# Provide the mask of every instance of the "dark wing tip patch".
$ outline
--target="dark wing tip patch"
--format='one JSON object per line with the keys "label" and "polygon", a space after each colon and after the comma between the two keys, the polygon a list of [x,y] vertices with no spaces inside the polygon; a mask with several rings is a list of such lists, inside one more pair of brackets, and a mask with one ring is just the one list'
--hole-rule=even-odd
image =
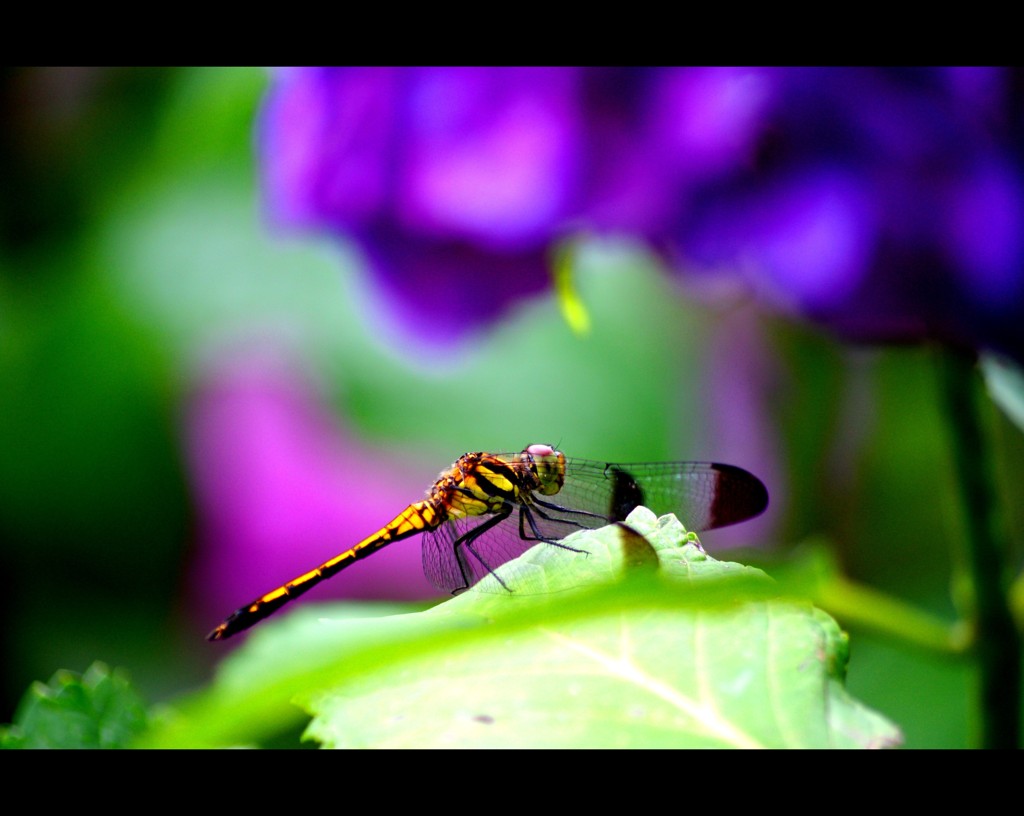
{"label": "dark wing tip patch", "polygon": [[712,466],[717,473],[714,501],[712,507],[708,529],[722,527],[745,521],[761,514],[768,506],[769,498],[767,489],[760,479],[742,468],[736,466],[716,463]]}

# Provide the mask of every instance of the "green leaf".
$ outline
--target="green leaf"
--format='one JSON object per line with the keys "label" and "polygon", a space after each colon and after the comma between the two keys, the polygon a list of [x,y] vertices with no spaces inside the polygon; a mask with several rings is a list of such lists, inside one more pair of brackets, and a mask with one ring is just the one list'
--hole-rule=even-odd
{"label": "green leaf", "polygon": [[[534,620],[533,611],[551,607],[551,595],[537,601],[490,596],[486,601],[466,594],[445,605],[446,612],[460,606],[493,611],[523,605],[531,624],[513,633],[502,631],[468,649],[429,654],[384,666],[303,698],[314,718],[307,735],[330,747],[743,747],[867,747],[899,744],[898,729],[848,697],[842,685],[847,659],[846,637],[830,617],[802,602],[754,599],[768,588],[758,571],[709,558],[671,515],[660,520],[635,514],[629,524],[648,539],[661,557],[663,581],[623,581],[601,596],[608,610],[584,600],[575,614],[559,614],[549,621]],[[590,560],[607,566],[622,536],[611,527],[566,540],[591,552]],[[527,558],[549,559],[553,548],[543,548]]]}
{"label": "green leaf", "polygon": [[631,515],[628,527],[614,526],[569,537],[564,543],[589,553],[584,555],[544,545],[498,570],[518,590],[511,594],[487,582],[426,612],[376,617],[332,617],[309,607],[279,623],[268,623],[222,665],[212,689],[186,702],[148,736],[148,745],[253,745],[299,720],[300,707],[313,717],[305,736],[330,747],[857,747],[898,745],[902,735],[890,722],[851,699],[843,687],[847,658],[846,636],[832,619],[805,602],[782,598],[775,583],[759,570],[710,558],[672,515],[658,519],[642,508]]}
{"label": "green leaf", "polygon": [[120,670],[111,671],[105,664],[96,661],[83,675],[65,670],[58,671],[47,685],[36,683],[31,686],[19,706],[13,725],[0,729],[0,746],[7,748],[125,748],[146,726],[146,714],[144,705],[127,678]]}

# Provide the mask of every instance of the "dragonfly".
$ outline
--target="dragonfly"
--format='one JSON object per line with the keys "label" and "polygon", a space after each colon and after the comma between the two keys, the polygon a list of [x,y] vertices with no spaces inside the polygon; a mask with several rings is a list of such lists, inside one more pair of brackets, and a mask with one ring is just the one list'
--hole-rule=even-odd
{"label": "dragonfly", "polygon": [[456,594],[474,585],[487,575],[493,575],[507,592],[515,591],[495,570],[540,543],[576,553],[585,553],[561,541],[572,532],[624,522],[631,511],[642,504],[659,515],[674,512],[689,531],[700,532],[745,521],[762,513],[768,505],[768,492],[761,480],[741,467],[711,462],[677,462],[618,464],[569,457],[547,444],[530,444],[518,453],[473,452],[462,455],[432,484],[425,499],[411,504],[384,526],[340,554],[241,607],[208,634],[207,640],[220,641],[251,627],[318,584],[389,544],[423,533],[422,562],[426,576],[439,591]]}

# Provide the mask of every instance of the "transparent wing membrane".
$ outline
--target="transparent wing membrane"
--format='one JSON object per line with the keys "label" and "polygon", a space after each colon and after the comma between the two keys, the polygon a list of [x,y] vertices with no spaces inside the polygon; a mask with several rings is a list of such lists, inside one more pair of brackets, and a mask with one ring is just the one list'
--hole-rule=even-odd
{"label": "transparent wing membrane", "polygon": [[673,512],[689,531],[700,532],[742,522],[763,512],[768,502],[767,492],[761,481],[748,472],[736,466],[707,462],[629,463],[625,464],[607,463],[571,458],[567,463],[566,480],[559,497],[565,505],[588,510],[604,517],[606,521],[622,521],[636,506],[645,505],[657,515]]}

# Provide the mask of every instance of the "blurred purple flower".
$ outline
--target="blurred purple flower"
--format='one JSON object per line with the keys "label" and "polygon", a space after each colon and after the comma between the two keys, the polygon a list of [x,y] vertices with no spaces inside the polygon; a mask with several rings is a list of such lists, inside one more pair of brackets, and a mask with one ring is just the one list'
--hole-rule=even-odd
{"label": "blurred purple flower", "polygon": [[261,143],[267,205],[275,222],[346,235],[362,247],[393,310],[422,337],[450,342],[500,315],[513,300],[548,287],[547,257],[553,241],[582,229],[644,237],[693,280],[701,269],[733,269],[757,294],[778,307],[820,321],[847,337],[874,340],[940,339],[950,343],[994,348],[1024,361],[1024,195],[1019,83],[1009,71],[994,69],[799,69],[350,68],[284,70],[276,75],[263,113]]}
{"label": "blurred purple flower", "polygon": [[773,89],[772,104],[765,115],[757,162],[725,184],[707,187],[701,206],[680,224],[679,242],[692,265],[712,267],[739,262],[742,276],[764,299],[786,310],[820,321],[846,338],[879,341],[939,340],[956,346],[991,348],[1024,361],[1024,142],[1012,75],[997,69],[834,69],[777,69],[763,74]]}
{"label": "blurred purple flower", "polygon": [[748,160],[765,97],[758,77],[748,70],[706,69],[688,71],[551,68],[351,68],[286,70],[277,73],[263,113],[260,143],[267,205],[274,222],[342,234],[359,242],[400,320],[429,340],[452,341],[500,315],[516,299],[549,287],[548,257],[553,242],[581,227],[640,235],[655,241],[669,237],[692,185],[716,178]]}
{"label": "blurred purple flower", "polygon": [[[422,498],[434,474],[427,468],[374,451],[348,437],[332,415],[317,403],[309,387],[283,372],[283,368],[251,360],[222,366],[193,400],[188,414],[187,439],[188,462],[195,497],[199,544],[193,578],[201,624],[211,626],[238,607],[345,550],[386,523],[409,504]],[[309,598],[372,598],[417,599],[437,596],[422,573],[420,548],[416,539],[397,543],[336,576],[312,592]]]}

